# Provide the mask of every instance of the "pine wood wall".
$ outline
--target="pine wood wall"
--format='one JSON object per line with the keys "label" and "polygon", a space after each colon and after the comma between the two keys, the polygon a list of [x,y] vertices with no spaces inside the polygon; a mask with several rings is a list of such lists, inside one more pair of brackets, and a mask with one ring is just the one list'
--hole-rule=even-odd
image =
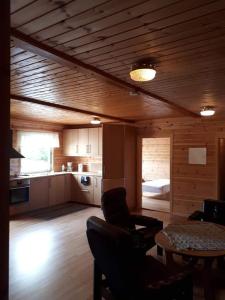
{"label": "pine wood wall", "polygon": [[152,180],[165,178],[168,179],[170,178],[170,138],[144,138],[142,144],[142,176],[144,180]]}
{"label": "pine wood wall", "polygon": [[[141,125],[142,127],[138,129],[138,133],[139,137],[172,137],[172,143],[171,147],[172,151],[171,155],[172,161],[171,185],[172,191],[172,212],[176,214],[187,215],[197,209],[201,209],[203,199],[208,198],[217,198],[217,146],[218,138],[225,136],[225,121],[206,120],[199,118],[194,119],[190,118],[178,118],[176,119],[171,119],[157,120],[147,123]],[[192,165],[188,164],[188,147],[207,147],[207,165]]]}

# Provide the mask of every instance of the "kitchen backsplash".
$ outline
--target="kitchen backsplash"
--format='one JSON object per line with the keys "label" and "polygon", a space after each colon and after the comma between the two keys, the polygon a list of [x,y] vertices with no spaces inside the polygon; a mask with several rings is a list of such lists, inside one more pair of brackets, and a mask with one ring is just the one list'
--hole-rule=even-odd
{"label": "kitchen backsplash", "polygon": [[16,159],[10,159],[10,176],[12,176],[20,174],[20,159],[16,158],[18,159],[14,158]]}
{"label": "kitchen backsplash", "polygon": [[60,143],[60,147],[54,149],[54,163],[53,165],[54,171],[61,171],[62,169],[62,165],[67,166],[67,162],[72,162],[72,170],[74,171],[78,171],[78,164],[83,164],[83,171],[98,172],[102,171],[102,157],[80,157],[76,156],[72,157],[64,156],[63,152],[62,137],[62,133],[59,134]]}
{"label": "kitchen backsplash", "polygon": [[57,168],[55,164],[54,171],[61,171],[62,169],[62,165],[64,165],[66,171],[67,166],[67,162],[72,162],[72,170],[74,171],[78,171],[78,165],[81,164],[83,165],[83,171],[92,172],[101,172],[102,170],[102,159],[100,158],[96,158],[78,157],[63,157],[62,161],[61,159],[61,165],[59,159],[57,159]]}

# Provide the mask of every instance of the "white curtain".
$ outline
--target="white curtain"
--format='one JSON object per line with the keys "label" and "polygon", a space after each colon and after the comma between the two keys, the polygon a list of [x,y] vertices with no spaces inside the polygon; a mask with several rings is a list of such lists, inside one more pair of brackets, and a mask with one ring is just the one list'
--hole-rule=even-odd
{"label": "white curtain", "polygon": [[18,134],[18,139],[19,145],[23,144],[23,145],[27,144],[33,146],[38,143],[40,145],[41,142],[42,146],[52,148],[56,148],[60,146],[59,143],[59,134],[56,132],[35,132],[29,131],[31,132],[25,131],[19,131]]}

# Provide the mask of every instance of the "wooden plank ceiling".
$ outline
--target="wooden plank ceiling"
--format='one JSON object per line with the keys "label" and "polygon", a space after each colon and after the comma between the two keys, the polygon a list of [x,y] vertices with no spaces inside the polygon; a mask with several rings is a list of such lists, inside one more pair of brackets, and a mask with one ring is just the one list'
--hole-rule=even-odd
{"label": "wooden plank ceiling", "polygon": [[[224,63],[225,59],[225,1],[195,0],[153,0],[149,1],[133,0],[126,1],[116,0],[65,0],[61,1],[33,0],[11,0],[11,21],[12,27],[37,41],[49,46],[109,74],[134,85],[129,76],[129,71],[132,63],[141,58],[152,57],[156,62],[157,76],[152,82],[135,84],[136,86],[155,94],[193,113],[199,113],[200,107],[204,105],[216,105],[217,117],[225,117],[225,93],[223,87],[225,71]],[[101,114],[134,121],[156,118],[183,116],[185,112],[142,93],[136,97],[129,94],[132,89],[122,87],[115,83],[105,81],[76,67],[67,66],[57,63],[53,60],[22,49],[14,42],[12,36],[11,59],[11,86],[12,94],[18,95],[88,111],[94,115]],[[67,124],[88,123],[91,116],[87,116],[74,112],[55,110],[35,104],[23,103],[15,99],[12,103],[12,116],[31,118]]]}

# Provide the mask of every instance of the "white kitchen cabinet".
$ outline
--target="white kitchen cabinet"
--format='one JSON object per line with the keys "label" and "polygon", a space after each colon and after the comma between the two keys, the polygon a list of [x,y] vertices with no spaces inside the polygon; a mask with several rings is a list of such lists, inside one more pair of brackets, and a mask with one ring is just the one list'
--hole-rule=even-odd
{"label": "white kitchen cabinet", "polygon": [[40,178],[31,178],[30,180],[29,201],[15,205],[10,205],[10,215],[15,215],[42,208],[47,207],[48,207],[49,203],[48,187],[49,185],[48,177],[42,177]]}
{"label": "white kitchen cabinet", "polygon": [[69,156],[75,156],[79,155],[79,143],[78,134],[78,130],[74,129],[68,129],[63,131],[63,149],[64,155]]}
{"label": "white kitchen cabinet", "polygon": [[103,141],[102,127],[99,127],[98,130],[98,155],[101,156],[102,156],[102,144],[103,146],[102,139]]}
{"label": "white kitchen cabinet", "polygon": [[48,186],[49,188],[49,178],[47,177],[42,177],[38,178],[34,178],[30,180],[30,205],[31,209],[37,209],[47,207],[49,203]]}
{"label": "white kitchen cabinet", "polygon": [[59,175],[57,176],[50,176],[49,179],[49,206],[51,206],[64,203],[68,201],[65,198],[65,175]]}
{"label": "white kitchen cabinet", "polygon": [[102,128],[82,128],[80,129],[65,129],[63,132],[63,141],[64,155],[69,156],[85,156],[85,157],[89,156],[94,157],[103,155],[102,154]]}
{"label": "white kitchen cabinet", "polygon": [[88,155],[94,157],[99,155],[99,133],[98,128],[90,128],[88,130],[89,136],[88,136],[89,138],[88,143],[89,141]]}
{"label": "white kitchen cabinet", "polygon": [[71,174],[65,174],[64,177],[65,184],[64,189],[64,198],[65,202],[70,202],[71,200]]}
{"label": "white kitchen cabinet", "polygon": [[89,152],[89,135],[88,128],[81,128],[83,129],[78,129],[78,143],[79,141],[78,148],[78,152],[80,156],[88,156]]}
{"label": "white kitchen cabinet", "polygon": [[93,204],[101,206],[101,202],[102,190],[102,177],[98,176],[93,176],[94,193],[93,196]]}
{"label": "white kitchen cabinet", "polygon": [[76,175],[72,174],[71,179],[71,201],[76,202],[82,202],[78,200],[82,197],[80,197],[80,187],[78,183],[78,175]]}

